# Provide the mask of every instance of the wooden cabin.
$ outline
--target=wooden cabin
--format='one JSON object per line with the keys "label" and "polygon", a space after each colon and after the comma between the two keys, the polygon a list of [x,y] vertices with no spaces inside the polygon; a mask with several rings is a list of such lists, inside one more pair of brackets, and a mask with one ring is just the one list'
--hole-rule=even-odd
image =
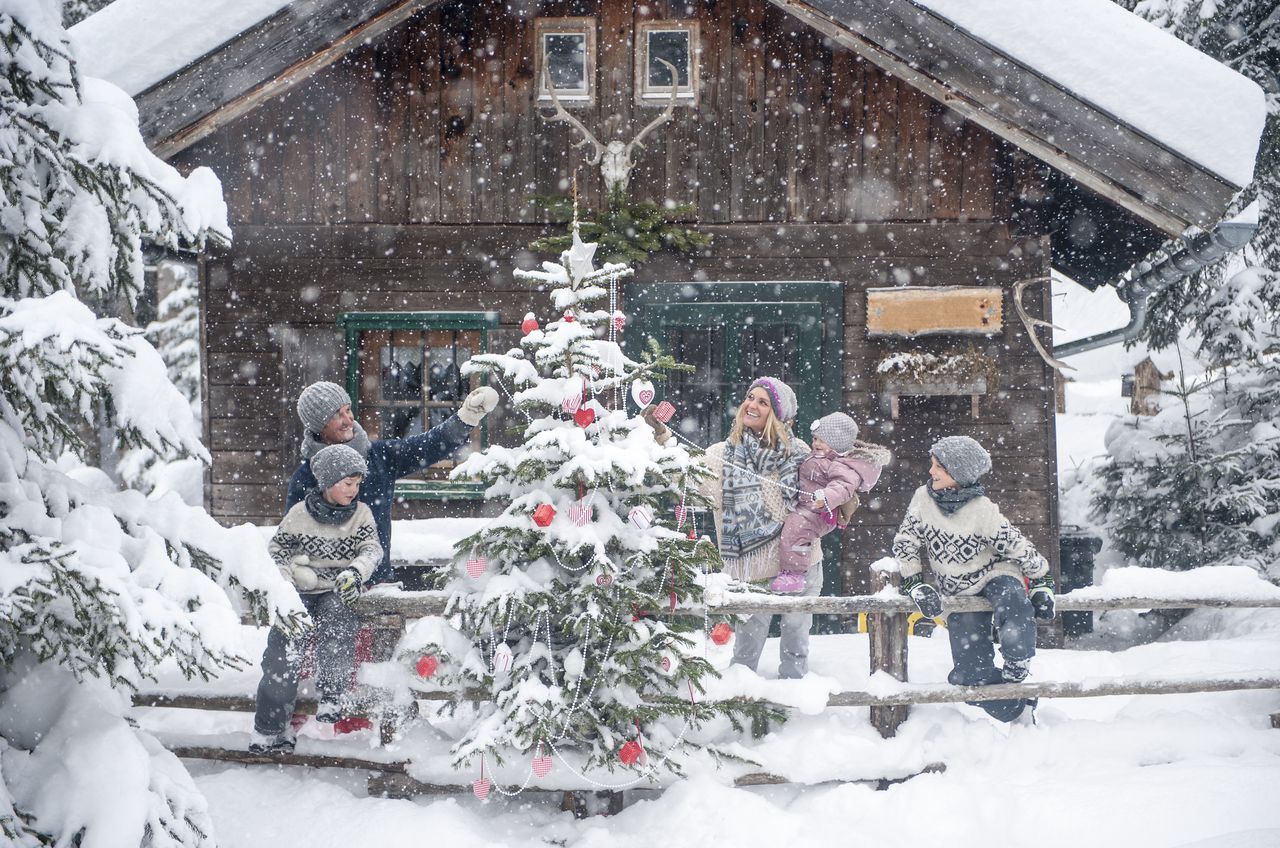
{"label": "wooden cabin", "polygon": [[[1186,226],[1213,226],[1238,187],[1103,112],[1044,75],[906,0],[704,0],[699,2],[299,0],[137,95],[145,136],[180,169],[210,165],[223,180],[235,245],[201,262],[209,508],[220,521],[275,523],[282,511],[286,480],[298,463],[297,392],[316,378],[346,382],[357,400],[359,418],[374,437],[414,433],[447,416],[464,391],[457,367],[475,352],[515,347],[525,312],[551,318],[547,297],[514,280],[512,271],[544,260],[527,247],[536,237],[558,231],[527,198],[567,192],[575,178],[583,207],[601,208],[606,189],[579,131],[557,120],[544,86],[552,79],[564,108],[601,142],[630,140],[668,105],[672,88],[656,57],[679,66],[674,116],[646,136],[629,180],[628,199],[691,205],[690,226],[714,238],[695,253],[658,252],[621,289],[628,344],[650,335],[698,370],[665,388],[684,434],[702,443],[720,439],[748,381],[760,374],[781,375],[799,394],[801,436],[815,417],[842,408],[861,422],[865,438],[892,446],[896,460],[833,553],[844,567],[828,569],[828,593],[863,589],[867,564],[885,554],[911,493],[926,479],[928,445],[945,433],[974,435],[995,457],[988,491],[1056,565],[1055,372],[1036,351],[1014,298],[1016,282],[1037,280],[1021,293],[1028,317],[1048,319],[1050,268],[1098,287]],[[494,509],[439,467],[402,484],[398,517],[468,516]],[[927,366],[959,357],[974,366],[946,387]],[[505,439],[513,421],[498,414],[482,439]],[[896,356],[911,374],[877,371]]]}

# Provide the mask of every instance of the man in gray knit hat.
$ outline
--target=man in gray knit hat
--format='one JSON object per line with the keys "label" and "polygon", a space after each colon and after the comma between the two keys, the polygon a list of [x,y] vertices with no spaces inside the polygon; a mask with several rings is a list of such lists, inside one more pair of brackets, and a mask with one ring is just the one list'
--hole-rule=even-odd
{"label": "man in gray knit hat", "polygon": [[456,414],[427,432],[401,439],[371,440],[352,414],[350,396],[336,383],[321,381],[307,386],[297,400],[297,412],[304,429],[301,451],[303,461],[290,480],[286,502],[286,510],[302,500],[318,483],[312,463],[317,453],[327,445],[346,444],[359,453],[368,464],[358,498],[369,506],[375,520],[383,553],[382,561],[372,575],[372,582],[387,582],[393,578],[390,562],[391,516],[395,480],[420,471],[451,455],[468,441],[472,431],[497,404],[498,394],[488,386],[477,388],[467,396]]}

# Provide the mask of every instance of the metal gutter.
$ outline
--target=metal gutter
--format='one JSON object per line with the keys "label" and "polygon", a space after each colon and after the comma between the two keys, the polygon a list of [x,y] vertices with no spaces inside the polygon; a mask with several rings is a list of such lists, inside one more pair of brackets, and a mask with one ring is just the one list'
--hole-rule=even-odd
{"label": "metal gutter", "polygon": [[1220,223],[1212,230],[1187,238],[1164,259],[1153,265],[1142,261],[1110,283],[1130,309],[1130,321],[1124,327],[1054,346],[1053,356],[1059,359],[1115,343],[1133,341],[1139,336],[1146,322],[1149,298],[1210,264],[1240,249],[1250,241],[1258,228],[1257,216],[1247,211],[1234,219]]}

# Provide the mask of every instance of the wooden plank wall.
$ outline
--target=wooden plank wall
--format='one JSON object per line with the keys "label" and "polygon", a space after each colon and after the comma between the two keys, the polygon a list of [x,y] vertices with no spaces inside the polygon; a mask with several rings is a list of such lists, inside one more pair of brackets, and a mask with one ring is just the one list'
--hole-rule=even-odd
{"label": "wooden plank wall", "polygon": [[[519,339],[518,323],[527,310],[546,313],[545,297],[515,282],[510,271],[539,261],[524,247],[544,229],[525,201],[527,194],[559,192],[581,156],[567,127],[537,118],[532,106],[532,19],[510,16],[495,5],[460,4],[423,13],[281,99],[256,110],[179,156],[179,166],[211,165],[223,180],[235,232],[234,248],[204,265],[207,406],[212,511],[222,522],[278,522],[287,475],[297,463],[293,405],[296,386],[322,374],[299,375],[299,356],[334,344],[336,316],[354,310],[498,310],[501,323],[490,347],[504,351]],[[898,459],[846,541],[847,589],[862,588],[857,566],[881,555],[913,489],[923,481],[928,444],[949,431],[975,435],[997,456],[991,491],[1049,555],[1056,555],[1056,509],[1051,372],[1037,359],[1008,301],[1003,335],[977,344],[1000,361],[1001,386],[972,423],[963,404],[938,401],[907,410],[895,427],[882,420],[871,384],[873,366],[888,350],[955,347],[954,337],[899,343],[865,338],[865,287],[891,285],[1001,285],[1048,270],[1047,242],[1031,208],[1017,200],[1040,175],[1035,165],[973,126],[758,0],[716,0],[691,7],[662,0],[648,5],[652,18],[698,17],[703,37],[701,105],[654,134],[632,179],[633,197],[694,203],[699,226],[715,236],[713,247],[697,257],[660,255],[639,270],[637,281],[808,279],[846,282],[843,400],[872,438],[892,446]],[[631,48],[635,3],[585,1],[538,6],[542,13],[598,16],[602,99],[579,114],[602,138],[628,136],[655,113],[634,103]],[[398,507],[397,516],[475,513],[476,502],[416,503]],[[598,172],[584,166],[579,172],[587,202],[599,202]],[[1048,311],[1045,293],[1026,298],[1037,315]],[[343,377],[334,359],[329,380]]]}
{"label": "wooden plank wall", "polygon": [[[633,198],[692,204],[703,224],[745,222],[989,219],[997,216],[996,138],[843,49],[830,49],[820,35],[761,0],[721,0],[693,5],[665,0],[639,5],[619,0],[540,4],[540,15],[591,15],[598,19],[599,97],[574,113],[602,140],[629,139],[660,110],[634,101],[633,26],[643,19],[698,18],[702,35],[702,85],[697,109],[679,107],[675,119],[649,136],[631,180]],[[438,223],[519,223],[539,220],[528,195],[563,193],[576,169],[585,204],[600,205],[603,189],[597,168],[585,163],[577,132],[562,123],[547,123],[533,107],[533,19],[508,14],[504,6],[488,1],[441,6],[418,15],[278,100],[270,102],[178,156],[178,164],[212,164],[223,179],[233,224]]]}
{"label": "wooden plank wall", "polygon": [[[912,492],[926,479],[928,445],[944,434],[970,434],[989,448],[996,462],[988,488],[1007,514],[1056,560],[1057,513],[1052,374],[1035,353],[1008,299],[1012,281],[1048,272],[1048,245],[1045,237],[1012,235],[1005,223],[951,223],[720,225],[706,228],[716,237],[710,250],[697,257],[665,255],[640,268],[636,281],[822,279],[845,282],[842,397],[845,408],[863,424],[866,437],[892,447],[896,460],[846,538],[847,588],[864,588],[861,567],[884,552]],[[214,514],[224,521],[278,522],[285,480],[297,462],[293,405],[298,384],[326,376],[316,372],[299,381],[296,350],[337,345],[333,321],[343,311],[497,309],[501,325],[491,336],[491,349],[505,350],[519,342],[518,324],[527,311],[548,314],[547,296],[513,280],[512,267],[531,267],[536,259],[524,247],[539,228],[348,225],[325,227],[267,227],[247,225],[238,228],[235,255],[208,262],[206,269],[207,388]],[[908,340],[866,337],[864,288],[905,282],[915,285],[1001,285],[1006,291],[1004,329],[997,337],[966,340],[945,336]],[[881,412],[873,378],[875,364],[886,354],[904,349],[940,352],[971,344],[998,361],[1000,374],[996,391],[982,400],[979,420],[969,418],[968,399],[935,399],[916,405],[905,399],[902,418],[893,423]],[[475,514],[483,505],[474,502],[418,503],[403,506],[397,515]],[[1033,288],[1024,298],[1031,315],[1048,315],[1047,293]],[[329,379],[342,379],[341,366],[333,359]],[[491,431],[500,434],[508,422],[498,416]]]}

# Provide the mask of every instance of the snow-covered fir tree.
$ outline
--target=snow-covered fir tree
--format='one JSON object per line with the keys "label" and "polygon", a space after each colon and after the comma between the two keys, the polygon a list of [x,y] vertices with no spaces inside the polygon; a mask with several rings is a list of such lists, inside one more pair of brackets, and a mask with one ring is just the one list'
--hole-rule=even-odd
{"label": "snow-covered fir tree", "polygon": [[1258,82],[1266,90],[1268,113],[1253,183],[1237,199],[1237,209],[1258,217],[1258,232],[1243,251],[1184,279],[1153,298],[1144,339],[1155,349],[1177,345],[1192,351],[1196,367],[1180,367],[1177,387],[1168,393],[1159,416],[1117,423],[1108,434],[1109,459],[1101,468],[1093,515],[1104,523],[1118,548],[1140,564],[1177,569],[1216,564],[1247,564],[1280,581],[1280,440],[1276,422],[1280,407],[1280,189],[1280,88],[1276,85],[1275,68],[1280,66],[1280,20],[1274,3],[1249,0],[1121,0],[1125,6]]}
{"label": "snow-covered fir tree", "polygon": [[616,339],[620,315],[610,297],[629,267],[613,264],[594,269],[595,244],[584,243],[575,235],[573,246],[541,271],[516,272],[519,277],[549,289],[555,318],[541,328],[530,315],[520,349],[473,357],[466,371],[486,375],[511,388],[514,410],[527,419],[523,444],[516,447],[493,446],[466,459],[453,476],[485,483],[487,497],[508,501],[502,515],[458,545],[450,618],[421,621],[405,638],[401,659],[416,669],[421,687],[484,691],[486,699],[453,748],[455,766],[558,755],[579,766],[680,771],[681,749],[697,748],[696,729],[714,717],[727,717],[734,727],[761,730],[782,715],[755,700],[702,701],[704,680],[718,673],[696,650],[696,632],[706,625],[702,617],[674,614],[680,604],[699,604],[704,577],[719,567],[717,547],[696,532],[692,509],[706,505],[693,491],[696,478],[707,473],[699,458],[671,440],[660,446],[650,423],[627,412],[650,402],[653,378],[675,362],[652,351],[639,362],[625,356]]}
{"label": "snow-covered fir tree", "polygon": [[197,677],[240,662],[236,654],[239,619],[226,590],[236,584],[259,605],[287,618],[301,614],[296,596],[272,568],[252,527],[230,532],[175,498],[151,502],[137,492],[119,490],[104,474],[77,461],[79,422],[109,433],[120,448],[145,448],[163,456],[205,456],[187,400],[168,381],[164,364],[139,331],[113,318],[97,317],[81,299],[135,298],[142,279],[142,243],[189,249],[227,235],[226,212],[216,178],[205,168],[185,178],[145,150],[130,98],[107,82],[77,77],[56,0],[0,0],[0,843],[17,846],[90,844],[203,845],[213,840],[205,804],[178,760],[124,718],[125,694],[164,662]]}

